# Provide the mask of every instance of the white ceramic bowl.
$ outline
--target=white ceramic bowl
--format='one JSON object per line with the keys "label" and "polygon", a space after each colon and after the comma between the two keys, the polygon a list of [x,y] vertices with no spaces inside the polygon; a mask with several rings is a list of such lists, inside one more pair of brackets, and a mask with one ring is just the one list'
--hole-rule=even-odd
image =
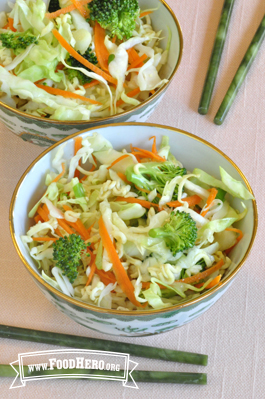
{"label": "white ceramic bowl", "polygon": [[[142,9],[159,8],[152,13],[152,25],[156,31],[163,30],[163,40],[159,43],[164,50],[166,48],[170,32],[172,34],[171,43],[167,62],[160,71],[160,77],[163,79],[168,79],[168,83],[159,88],[152,96],[137,106],[130,110],[117,115],[88,121],[61,121],[32,116],[12,108],[0,101],[0,120],[14,133],[20,136],[23,140],[28,141],[43,147],[47,147],[64,138],[78,131],[105,124],[125,122],[145,122],[162,99],[177,70],[181,60],[183,45],[183,41],[181,29],[178,21],[173,12],[164,0],[139,0],[140,8]],[[0,0],[0,11],[10,11],[7,5],[7,0]]]}
{"label": "white ceramic bowl", "polygon": [[[190,322],[211,307],[224,293],[228,288],[245,261],[253,244],[257,227],[257,210],[255,200],[245,201],[248,211],[246,217],[238,223],[238,227],[243,231],[244,237],[236,246],[230,254],[232,259],[236,266],[229,276],[225,277],[219,285],[207,291],[197,298],[175,306],[161,310],[141,311],[127,311],[107,310],[70,298],[52,287],[43,280],[33,260],[24,246],[20,237],[29,229],[30,221],[27,216],[28,212],[43,194],[45,175],[48,170],[53,168],[51,163],[60,143],[44,151],[28,168],[19,181],[13,195],[10,210],[10,225],[13,242],[22,261],[36,283],[47,298],[60,310],[77,322],[87,327],[97,331],[114,335],[134,336],[154,334],[166,331]],[[193,170],[196,166],[219,178],[219,166],[223,167],[232,177],[243,182],[251,193],[252,192],[248,182],[237,166],[222,152],[207,142],[189,133],[172,128],[158,125],[129,123],[101,127],[78,133],[83,137],[91,135],[93,131],[97,131],[109,140],[116,149],[128,148],[131,142],[136,146],[144,148],[150,145],[149,138],[155,135],[159,144],[163,135],[169,136],[171,151],[183,164],[188,170]],[[67,144],[64,148],[65,160],[73,156],[74,135],[62,142]],[[236,208],[240,208],[240,200],[231,198],[231,204]]]}

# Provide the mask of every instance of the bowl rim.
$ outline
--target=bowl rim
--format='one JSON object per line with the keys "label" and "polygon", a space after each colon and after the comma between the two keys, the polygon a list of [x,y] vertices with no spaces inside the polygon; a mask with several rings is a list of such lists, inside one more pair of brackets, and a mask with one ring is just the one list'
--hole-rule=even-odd
{"label": "bowl rim", "polygon": [[106,117],[100,118],[96,118],[92,120],[84,120],[72,121],[64,120],[64,121],[52,119],[48,119],[28,114],[10,106],[4,103],[0,100],[0,106],[1,106],[11,112],[13,112],[21,117],[29,118],[31,120],[38,122],[43,122],[52,123],[58,125],[64,125],[66,124],[73,127],[86,124],[91,124],[99,122],[111,123],[116,121],[120,117],[129,116],[134,110],[138,110],[152,102],[154,99],[158,98],[161,94],[165,92],[174,77],[179,66],[182,58],[183,50],[183,36],[181,27],[179,22],[171,7],[167,4],[165,0],[159,0],[159,1],[169,12],[178,29],[180,45],[179,51],[179,55],[178,60],[167,82],[156,91],[153,95],[149,97],[144,101],[131,109],[118,114]]}
{"label": "bowl rim", "polygon": [[[249,245],[242,259],[236,267],[227,278],[216,286],[202,294],[198,297],[176,305],[161,309],[123,311],[119,310],[102,308],[70,297],[56,289],[42,279],[41,275],[34,271],[23,256],[15,237],[13,218],[13,212],[15,205],[17,195],[20,187],[29,172],[35,165],[38,161],[55,148],[81,134],[90,132],[95,130],[109,128],[105,125],[94,127],[80,131],[69,136],[54,144],[42,152],[27,168],[19,180],[12,195],[9,211],[9,226],[13,243],[22,262],[33,278],[39,283],[58,297],[76,307],[82,308],[93,312],[115,316],[149,316],[162,314],[170,312],[174,312],[202,301],[217,292],[230,283],[230,282],[243,266],[252,248],[257,231],[258,223],[258,215],[257,206],[255,198],[251,200],[253,208],[254,220],[253,231]],[[189,132],[171,126],[149,123],[125,122],[110,125],[111,127],[130,126],[135,126],[152,127],[174,131],[183,135],[191,138],[211,148],[228,161],[240,175],[251,194],[254,196],[252,189],[246,177],[237,165],[223,152],[209,142]]]}

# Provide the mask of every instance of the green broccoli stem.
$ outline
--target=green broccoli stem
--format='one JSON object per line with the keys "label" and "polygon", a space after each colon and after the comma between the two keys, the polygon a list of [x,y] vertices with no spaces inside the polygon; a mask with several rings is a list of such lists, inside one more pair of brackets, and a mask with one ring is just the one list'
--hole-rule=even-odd
{"label": "green broccoli stem", "polygon": [[265,35],[265,14],[248,48],[234,77],[224,98],[215,116],[214,121],[215,124],[220,125],[223,123],[231,106],[232,105],[239,90],[253,62],[264,39]]}
{"label": "green broccoli stem", "polygon": [[[132,374],[133,378],[136,382],[170,383],[187,384],[192,384],[207,385],[207,375],[204,373],[196,373],[174,372],[152,371],[134,370]],[[105,370],[103,371],[95,369],[59,369],[35,371],[33,372],[29,371],[28,366],[23,366],[23,371],[24,377],[42,376],[49,375],[63,375],[67,374],[70,379],[72,374],[74,379],[84,379],[86,378],[81,376],[77,377],[73,376],[77,374],[85,375],[86,374],[93,375],[93,374],[105,376],[105,377],[114,375],[114,372]],[[15,377],[16,373],[15,372],[10,365],[0,364],[0,377]],[[119,371],[115,371],[115,377],[120,377],[124,376],[124,369]],[[13,366],[18,373],[19,371],[19,366]]]}
{"label": "green broccoli stem", "polygon": [[219,24],[217,31],[215,40],[207,73],[200,102],[198,112],[203,115],[207,114],[209,107],[217,75],[224,46],[226,38],[234,3],[235,0],[225,0],[224,3]]}
{"label": "green broccoli stem", "polygon": [[133,344],[111,341],[86,337],[65,334],[29,329],[15,327],[3,325],[0,325],[0,337],[5,338],[34,342],[39,342],[53,345],[57,345],[82,349],[90,349],[108,351],[116,351],[122,353],[130,353],[130,355],[149,358],[157,359],[190,364],[202,365],[206,366],[208,361],[208,356],[206,355],[180,351]]}

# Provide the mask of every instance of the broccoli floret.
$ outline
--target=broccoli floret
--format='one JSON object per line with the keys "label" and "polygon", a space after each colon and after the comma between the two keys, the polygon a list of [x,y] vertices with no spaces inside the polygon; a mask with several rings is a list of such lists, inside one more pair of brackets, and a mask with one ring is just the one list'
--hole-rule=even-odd
{"label": "broccoli floret", "polygon": [[52,13],[60,9],[61,9],[59,2],[59,0],[50,0],[48,8],[48,12],[51,13]]}
{"label": "broccoli floret", "polygon": [[56,262],[56,266],[63,270],[63,275],[67,276],[70,282],[73,283],[76,278],[78,274],[77,270],[80,265],[80,261],[82,252],[88,247],[80,236],[72,233],[69,237],[61,237],[53,243],[53,258]]}
{"label": "broccoli floret", "polygon": [[[69,69],[69,67],[66,71],[69,80],[72,82],[75,77],[77,77],[79,81],[80,84],[83,85],[92,81],[92,78],[90,78],[81,72],[77,70]],[[96,55],[95,55],[92,50],[90,46],[83,55],[78,51],[79,54],[88,61],[93,64],[96,65],[98,62]],[[90,72],[92,71],[88,68],[87,68],[72,56],[69,56],[66,61],[68,65],[78,68],[83,68]]]}
{"label": "broccoli floret", "polygon": [[178,253],[193,247],[197,238],[197,231],[196,224],[189,214],[185,212],[181,212],[177,211],[177,213],[171,212],[169,221],[163,226],[159,228],[154,228],[149,231],[149,236],[156,238],[163,238],[167,247],[169,248],[174,256]]}
{"label": "broccoli floret", "polygon": [[[167,161],[162,163],[154,162],[142,163],[143,166],[139,168],[139,174],[134,173],[134,166],[126,168],[126,176],[127,180],[133,183],[138,187],[150,191],[156,189],[158,193],[162,195],[166,183],[171,181],[174,177],[178,176],[182,176],[187,173],[185,168],[181,168],[177,166],[170,162]],[[172,199],[177,201],[178,195],[178,185],[176,185]]]}
{"label": "broccoli floret", "polygon": [[87,5],[90,11],[89,19],[98,22],[103,28],[107,30],[110,37],[114,37],[116,35],[119,39],[128,38],[132,37],[132,34],[135,29],[136,20],[140,13],[139,5],[137,0],[94,0]]}
{"label": "broccoli floret", "polygon": [[38,44],[37,37],[28,30],[29,31],[21,32],[15,32],[9,31],[0,34],[0,38],[3,47],[10,48],[14,50],[21,49],[26,49],[30,44],[34,43]]}

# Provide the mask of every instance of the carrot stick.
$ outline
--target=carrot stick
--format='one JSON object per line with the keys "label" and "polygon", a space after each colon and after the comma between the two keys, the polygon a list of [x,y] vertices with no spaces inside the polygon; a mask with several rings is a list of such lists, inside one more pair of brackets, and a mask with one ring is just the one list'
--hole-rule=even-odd
{"label": "carrot stick", "polygon": [[55,242],[57,239],[58,238],[48,237],[32,237],[33,241],[41,241],[39,242],[51,241]]}
{"label": "carrot stick", "polygon": [[115,164],[128,157],[129,156],[130,156],[129,154],[125,154],[123,155],[115,160],[115,161],[112,162],[110,166],[107,167],[107,169],[108,169],[112,168]]}
{"label": "carrot stick", "polygon": [[37,210],[37,212],[44,222],[48,222],[49,221],[49,217],[47,213],[44,209],[43,207],[39,206]]}
{"label": "carrot stick", "polygon": [[[8,29],[9,27],[9,23],[8,23],[1,29]],[[1,66],[2,66],[2,65],[1,64]]]}
{"label": "carrot stick", "polygon": [[158,208],[160,211],[160,208],[158,204],[153,203],[146,200],[142,200],[137,198],[131,197],[126,198],[124,197],[118,197],[117,196],[116,201],[132,203],[137,203],[144,207],[148,209],[150,209],[151,206]]}
{"label": "carrot stick", "polygon": [[124,174],[120,172],[117,173],[120,178],[121,179],[127,184],[131,185],[131,182],[129,182]]}
{"label": "carrot stick", "polygon": [[[60,9],[52,13],[46,13],[45,16],[50,19],[53,19],[63,14],[70,12],[76,9],[76,6],[73,4],[66,7]],[[81,0],[78,2],[82,5],[84,5],[89,3],[93,0]]]}
{"label": "carrot stick", "polygon": [[86,283],[86,286],[88,286],[92,280],[93,277],[95,273],[96,269],[95,259],[94,259],[92,264],[91,266],[90,273],[88,277],[88,279]]}
{"label": "carrot stick", "polygon": [[155,90],[151,90],[150,92],[152,95],[155,94]]}
{"label": "carrot stick", "polygon": [[144,65],[143,61],[144,61],[149,57],[145,54],[144,54],[140,57],[139,58],[139,59],[134,61],[131,65],[130,63],[130,67],[129,69],[137,68],[138,67],[142,67]]}
{"label": "carrot stick", "polygon": [[133,147],[133,150],[135,150],[139,151],[139,155],[147,157],[156,159],[160,161],[161,162],[165,162],[166,160],[166,159],[156,154],[154,154],[150,151],[136,147]]}
{"label": "carrot stick", "polygon": [[65,220],[61,219],[57,219],[59,225],[69,234],[75,234],[73,230],[69,227]]}
{"label": "carrot stick", "polygon": [[[136,88],[131,91],[125,94],[129,97],[133,97],[140,93],[140,88]],[[121,99],[117,101],[116,105],[119,106],[123,104],[125,102]]]}
{"label": "carrot stick", "polygon": [[154,11],[145,11],[141,13],[139,17],[139,18],[143,18],[143,17],[148,15],[152,13]]}
{"label": "carrot stick", "polygon": [[206,208],[201,212],[201,216],[203,216],[204,217],[207,213],[208,212],[210,207],[218,192],[219,191],[215,188],[212,188],[211,187],[209,196],[206,202]]}
{"label": "carrot stick", "polygon": [[58,95],[62,96],[66,98],[70,98],[79,99],[83,101],[88,102],[92,104],[102,105],[103,104],[95,100],[79,95],[78,94],[52,87],[41,85],[35,83],[35,84],[38,88],[42,89],[50,94],[54,95]]}
{"label": "carrot stick", "polygon": [[180,280],[176,280],[175,282],[179,282],[189,284],[193,284],[199,281],[204,279],[213,273],[218,270],[222,267],[224,263],[223,259],[222,259],[210,268],[202,272],[197,274]]}
{"label": "carrot stick", "polygon": [[106,34],[105,29],[101,27],[99,23],[97,22],[95,23],[94,32],[95,51],[100,66],[103,70],[107,72],[109,71],[108,64],[109,53],[105,45],[104,41]]}
{"label": "carrot stick", "polygon": [[101,280],[106,286],[111,283],[114,284],[115,284],[116,280],[115,276],[111,271],[105,272],[104,270],[100,270],[96,268],[95,273],[99,276]]}
{"label": "carrot stick", "polygon": [[131,65],[134,61],[135,61],[140,58],[138,54],[134,48],[133,47],[127,50],[129,60],[128,58],[128,60]]}
{"label": "carrot stick", "polygon": [[71,0],[71,1],[75,7],[85,19],[86,18],[88,17],[88,13],[84,6],[81,4],[80,4],[79,0]]}
{"label": "carrot stick", "polygon": [[112,38],[111,42],[112,40],[112,43],[115,43],[117,38],[116,35]]}
{"label": "carrot stick", "polygon": [[[81,149],[82,145],[82,137],[75,137],[74,140],[74,154],[75,156],[80,149]],[[76,169],[74,174],[74,178],[75,177],[79,178],[80,174],[80,171],[77,169]],[[81,158],[78,163],[79,166],[81,162]]]}
{"label": "carrot stick", "polygon": [[84,84],[83,87],[86,89],[90,88],[96,85],[100,84],[100,82],[96,80],[91,80],[93,81]]}
{"label": "carrot stick", "polygon": [[65,163],[62,163],[62,172],[55,177],[52,181],[51,183],[57,182],[62,176],[63,178],[63,176],[65,172]]}
{"label": "carrot stick", "polygon": [[[193,195],[185,198],[183,198],[183,201],[188,203],[189,207],[195,206],[201,202],[201,198],[197,195]],[[173,207],[184,206],[182,205],[184,204],[179,201],[172,201],[167,203],[167,204],[169,207]]]}
{"label": "carrot stick", "polygon": [[56,29],[53,29],[52,32],[61,45],[63,47],[67,50],[70,55],[71,55],[81,63],[85,66],[90,69],[94,72],[101,76],[106,80],[116,85],[117,84],[117,80],[88,61],[74,50],[63,37]]}
{"label": "carrot stick", "polygon": [[14,22],[13,18],[8,18],[9,27],[11,31],[15,32],[18,31],[14,28],[13,23]]}
{"label": "carrot stick", "polygon": [[[150,191],[146,189],[141,188],[135,185],[135,188],[138,190],[146,193],[148,194],[152,191]],[[156,196],[160,198],[161,198],[161,196],[158,192]]]}
{"label": "carrot stick", "polygon": [[36,224],[40,221],[41,222],[43,222],[43,220],[40,215],[36,215],[34,218],[34,220]]}
{"label": "carrot stick", "polygon": [[232,228],[226,228],[225,230],[229,231],[233,231],[239,234],[239,235],[236,239],[236,243],[232,246],[229,248],[228,248],[224,251],[227,256],[231,251],[243,237],[243,233],[240,229]]}
{"label": "carrot stick", "polygon": [[[205,288],[205,289],[207,288],[208,289],[212,288],[220,282],[222,275],[219,275],[215,277]],[[203,283],[198,283],[200,284],[196,284],[195,286],[196,288],[200,288],[205,284]]]}
{"label": "carrot stick", "polygon": [[153,139],[154,140],[153,143],[152,148],[152,152],[155,154],[157,154],[156,141],[156,136],[151,136],[149,140]]}
{"label": "carrot stick", "polygon": [[145,307],[141,303],[136,300],[134,292],[134,288],[129,278],[127,273],[122,265],[118,255],[104,223],[102,215],[99,220],[99,233],[101,237],[103,245],[107,252],[110,260],[112,263],[114,272],[118,283],[123,291],[134,305],[138,307]]}
{"label": "carrot stick", "polygon": [[[80,219],[79,220],[78,218],[76,222],[71,222],[67,220],[65,220],[65,222],[75,229],[81,236],[84,240],[88,240],[90,237],[90,236],[87,230]],[[63,205],[64,210],[67,211],[71,211],[72,209],[67,205]]]}

